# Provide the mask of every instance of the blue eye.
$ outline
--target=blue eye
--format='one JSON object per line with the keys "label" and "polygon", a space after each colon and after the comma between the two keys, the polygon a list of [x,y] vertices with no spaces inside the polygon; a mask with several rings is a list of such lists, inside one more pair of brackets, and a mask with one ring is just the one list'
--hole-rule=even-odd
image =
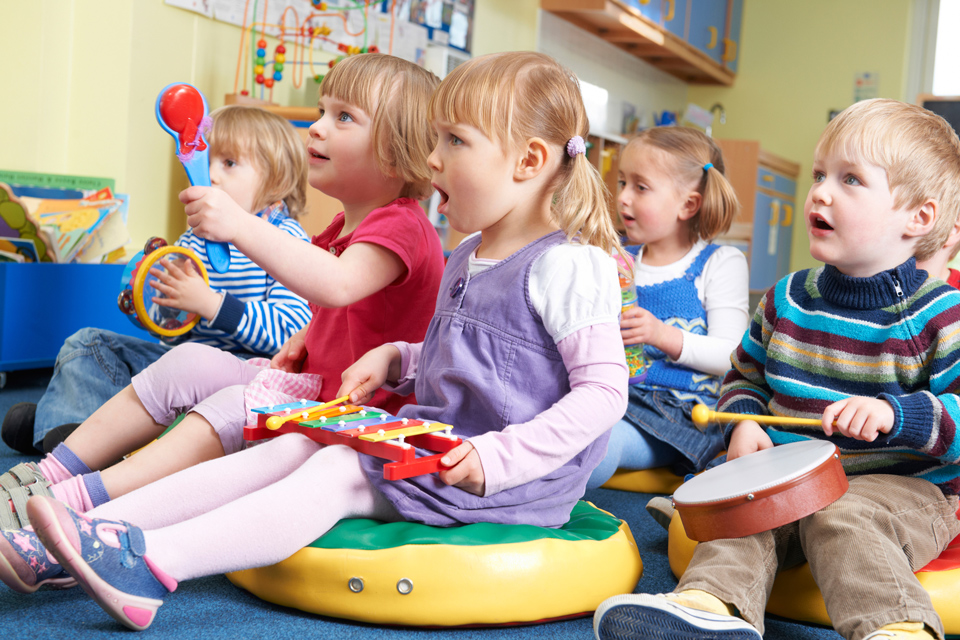
{"label": "blue eye", "polygon": [[813,171],[813,181],[816,183],[823,182],[825,179],[825,175],[821,172],[817,171]]}
{"label": "blue eye", "polygon": [[857,186],[863,184],[856,176],[852,175],[847,175],[844,179],[844,184],[852,186]]}
{"label": "blue eye", "polygon": [[451,145],[459,145],[463,144],[463,140],[458,137],[452,134],[450,134],[450,141]]}
{"label": "blue eye", "polygon": [[339,117],[337,121],[344,122],[349,122],[353,121],[353,119],[351,115],[345,112],[342,112]]}

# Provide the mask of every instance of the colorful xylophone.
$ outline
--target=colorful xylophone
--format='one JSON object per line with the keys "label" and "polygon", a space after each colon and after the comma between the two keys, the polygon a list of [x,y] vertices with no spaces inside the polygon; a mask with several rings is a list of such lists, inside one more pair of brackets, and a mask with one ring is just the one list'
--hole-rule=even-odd
{"label": "colorful xylophone", "polygon": [[[347,398],[343,398],[324,404],[303,400],[298,402],[255,409],[258,424],[245,426],[244,439],[250,441],[274,437],[287,433],[300,433],[319,443],[327,445],[347,445],[358,452],[395,461],[384,465],[384,479],[397,480],[439,471],[441,456],[463,442],[460,438],[452,435],[452,425],[396,417],[380,409],[346,404],[330,406]],[[415,448],[439,452],[435,455],[416,457]]]}

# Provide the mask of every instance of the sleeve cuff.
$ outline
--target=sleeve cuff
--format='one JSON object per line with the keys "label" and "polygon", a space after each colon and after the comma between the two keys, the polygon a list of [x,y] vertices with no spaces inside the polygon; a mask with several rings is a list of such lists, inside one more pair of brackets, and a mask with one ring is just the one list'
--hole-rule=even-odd
{"label": "sleeve cuff", "polygon": [[234,333],[237,329],[244,316],[246,309],[245,304],[229,292],[225,292],[220,307],[216,316],[209,323],[210,328],[221,331],[229,335]]}
{"label": "sleeve cuff", "polygon": [[878,398],[886,401],[892,406],[895,415],[893,429],[885,436],[890,444],[922,451],[927,447],[930,436],[931,428],[930,422],[931,408],[929,399],[925,393],[914,393],[909,395],[895,396],[888,394],[880,394]]}

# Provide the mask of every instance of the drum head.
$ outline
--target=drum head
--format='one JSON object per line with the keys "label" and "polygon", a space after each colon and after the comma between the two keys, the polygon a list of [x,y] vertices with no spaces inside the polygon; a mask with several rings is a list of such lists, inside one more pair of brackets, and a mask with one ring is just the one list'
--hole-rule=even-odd
{"label": "drum head", "polygon": [[704,472],[681,485],[675,492],[673,497],[675,502],[686,504],[708,504],[751,493],[755,493],[790,481],[811,471],[829,459],[836,451],[835,445],[827,441],[806,440],[777,446],[732,460]]}

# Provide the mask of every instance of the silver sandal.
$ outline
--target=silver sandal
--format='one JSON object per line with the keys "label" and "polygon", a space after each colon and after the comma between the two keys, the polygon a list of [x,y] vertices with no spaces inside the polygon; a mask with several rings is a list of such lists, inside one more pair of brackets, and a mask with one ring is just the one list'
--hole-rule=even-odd
{"label": "silver sandal", "polygon": [[[50,483],[44,480],[25,486],[18,486],[8,489],[0,489],[0,529],[7,530],[18,530],[30,525],[26,507],[27,501],[34,496],[54,497],[50,489]],[[12,511],[10,507],[12,503]]]}
{"label": "silver sandal", "polygon": [[38,464],[33,462],[24,462],[16,465],[8,471],[0,475],[0,489],[9,490],[18,487],[27,486],[39,482],[44,482],[49,483],[40,470]]}

